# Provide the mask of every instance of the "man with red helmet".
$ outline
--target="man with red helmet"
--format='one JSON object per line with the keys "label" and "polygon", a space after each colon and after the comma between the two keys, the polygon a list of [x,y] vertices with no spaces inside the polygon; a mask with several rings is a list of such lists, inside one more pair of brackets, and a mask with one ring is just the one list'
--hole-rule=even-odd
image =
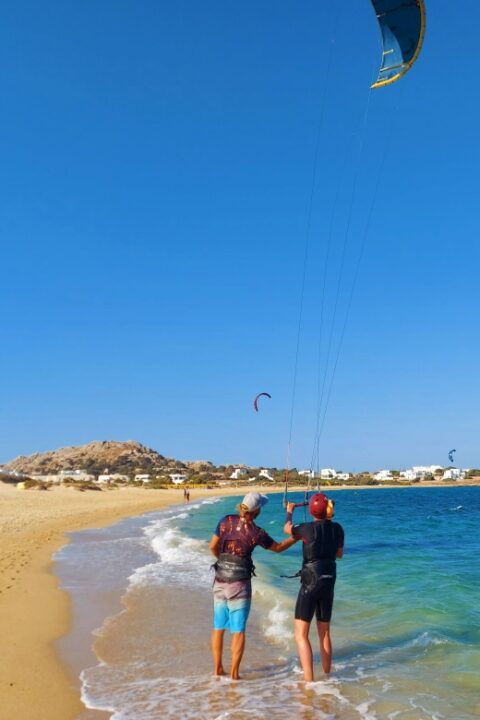
{"label": "man with red helmet", "polygon": [[331,668],[332,648],[330,633],[330,623],[332,612],[336,574],[336,558],[343,557],[344,539],[344,531],[340,524],[331,520],[333,516],[333,501],[328,499],[323,493],[317,493],[310,498],[309,509],[314,521],[293,525],[292,520],[295,503],[288,503],[286,522],[284,528],[285,533],[298,540],[302,539],[303,549],[303,565],[300,573],[301,583],[295,610],[294,632],[305,681],[313,681],[313,655],[309,637],[310,624],[315,613],[320,643],[322,666],[325,673],[329,673]]}

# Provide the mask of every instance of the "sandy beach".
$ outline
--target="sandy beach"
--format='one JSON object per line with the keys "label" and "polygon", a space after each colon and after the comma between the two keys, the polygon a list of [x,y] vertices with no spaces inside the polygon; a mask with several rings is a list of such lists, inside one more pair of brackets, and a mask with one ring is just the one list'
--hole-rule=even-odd
{"label": "sandy beach", "polygon": [[[56,577],[50,571],[53,554],[68,541],[65,533],[80,529],[104,526],[115,522],[126,516],[137,515],[183,501],[182,491],[177,489],[161,491],[126,488],[117,491],[85,492],[56,487],[47,492],[18,490],[14,487],[0,483],[0,523],[2,542],[0,550],[0,634],[2,638],[2,660],[0,664],[1,720],[68,720],[77,716],[84,708],[79,699],[78,680],[71,676],[59,661],[52,643],[69,630],[69,599],[67,594],[59,589]],[[218,490],[193,491],[194,498],[220,494]],[[221,490],[221,494],[237,494],[243,491],[233,489]]]}
{"label": "sandy beach", "polygon": [[[84,708],[79,699],[78,682],[59,661],[53,643],[70,629],[69,595],[58,588],[57,578],[50,572],[53,554],[68,541],[66,532],[109,525],[123,518],[162,508],[183,501],[182,491],[178,489],[160,491],[131,488],[99,492],[83,492],[57,487],[47,492],[18,490],[14,487],[0,483],[0,524],[2,535],[0,554],[0,631],[2,639],[2,662],[0,666],[0,685],[2,698],[0,720],[67,720],[77,717]],[[246,488],[218,488],[213,490],[195,490],[192,494],[193,499],[213,495],[241,494]],[[264,492],[267,488],[255,488]]]}

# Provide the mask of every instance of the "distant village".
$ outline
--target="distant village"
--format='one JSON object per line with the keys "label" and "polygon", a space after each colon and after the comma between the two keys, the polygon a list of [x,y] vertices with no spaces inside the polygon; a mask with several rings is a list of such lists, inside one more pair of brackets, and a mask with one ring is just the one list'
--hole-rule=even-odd
{"label": "distant village", "polygon": [[379,469],[374,471],[348,472],[329,467],[312,469],[289,469],[273,467],[253,467],[242,463],[217,465],[207,460],[184,461],[163,455],[156,450],[136,441],[96,440],[83,445],[71,446],[16,457],[0,466],[0,481],[13,484],[25,489],[34,488],[45,489],[60,485],[81,490],[98,489],[114,489],[125,485],[154,489],[201,486],[213,488],[261,485],[282,488],[287,474],[290,487],[298,486],[303,487],[405,485],[433,482],[479,482],[480,470],[436,465],[421,465],[403,469]]}
{"label": "distant village", "polygon": [[[221,466],[217,468],[210,463],[204,463],[203,471],[194,471],[187,468],[175,472],[165,473],[163,469],[136,472],[131,474],[112,472],[107,468],[101,473],[97,475],[80,468],[62,469],[55,473],[27,473],[0,467],[0,479],[9,482],[23,483],[27,480],[34,484],[57,485],[78,484],[96,486],[130,485],[158,487],[199,484],[214,487],[233,487],[250,484],[263,485],[281,485],[285,480],[286,469],[268,468],[253,468],[246,466]],[[480,471],[467,468],[444,467],[435,464],[427,466],[416,466],[403,470],[392,470],[384,469],[373,472],[352,473],[339,471],[332,468],[323,468],[316,472],[309,469],[298,470],[294,469],[288,471],[289,484],[308,485],[321,482],[325,486],[349,485],[412,484],[424,481],[459,481],[479,475]]]}
{"label": "distant village", "polygon": [[[478,474],[478,471],[467,468],[462,469],[453,467],[446,468],[438,465],[431,465],[427,466],[417,466],[404,470],[390,470],[384,469],[374,472],[353,473],[338,471],[332,468],[323,468],[318,471],[308,469],[298,470],[294,469],[288,472],[291,481],[299,480],[305,482],[321,480],[325,484],[360,484],[373,484],[401,482],[406,483],[413,483],[423,481],[458,481]],[[227,479],[219,484],[230,484],[236,481],[246,480],[250,482],[275,482],[284,481],[286,470],[260,469],[257,475],[251,476],[251,469],[243,467],[239,467],[234,470]]]}

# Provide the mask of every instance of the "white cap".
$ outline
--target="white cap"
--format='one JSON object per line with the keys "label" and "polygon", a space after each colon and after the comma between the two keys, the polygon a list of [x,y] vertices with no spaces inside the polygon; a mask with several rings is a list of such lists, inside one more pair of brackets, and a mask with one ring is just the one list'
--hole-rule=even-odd
{"label": "white cap", "polygon": [[242,504],[246,506],[250,512],[252,512],[262,507],[268,503],[268,497],[257,492],[248,492],[243,499]]}

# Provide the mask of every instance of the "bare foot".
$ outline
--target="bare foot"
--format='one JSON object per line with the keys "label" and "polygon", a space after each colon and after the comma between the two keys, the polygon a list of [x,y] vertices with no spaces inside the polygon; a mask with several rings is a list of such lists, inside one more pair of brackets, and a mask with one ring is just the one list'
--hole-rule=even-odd
{"label": "bare foot", "polygon": [[214,670],[214,676],[218,677],[223,676],[226,674],[223,668],[223,666],[221,666]]}

